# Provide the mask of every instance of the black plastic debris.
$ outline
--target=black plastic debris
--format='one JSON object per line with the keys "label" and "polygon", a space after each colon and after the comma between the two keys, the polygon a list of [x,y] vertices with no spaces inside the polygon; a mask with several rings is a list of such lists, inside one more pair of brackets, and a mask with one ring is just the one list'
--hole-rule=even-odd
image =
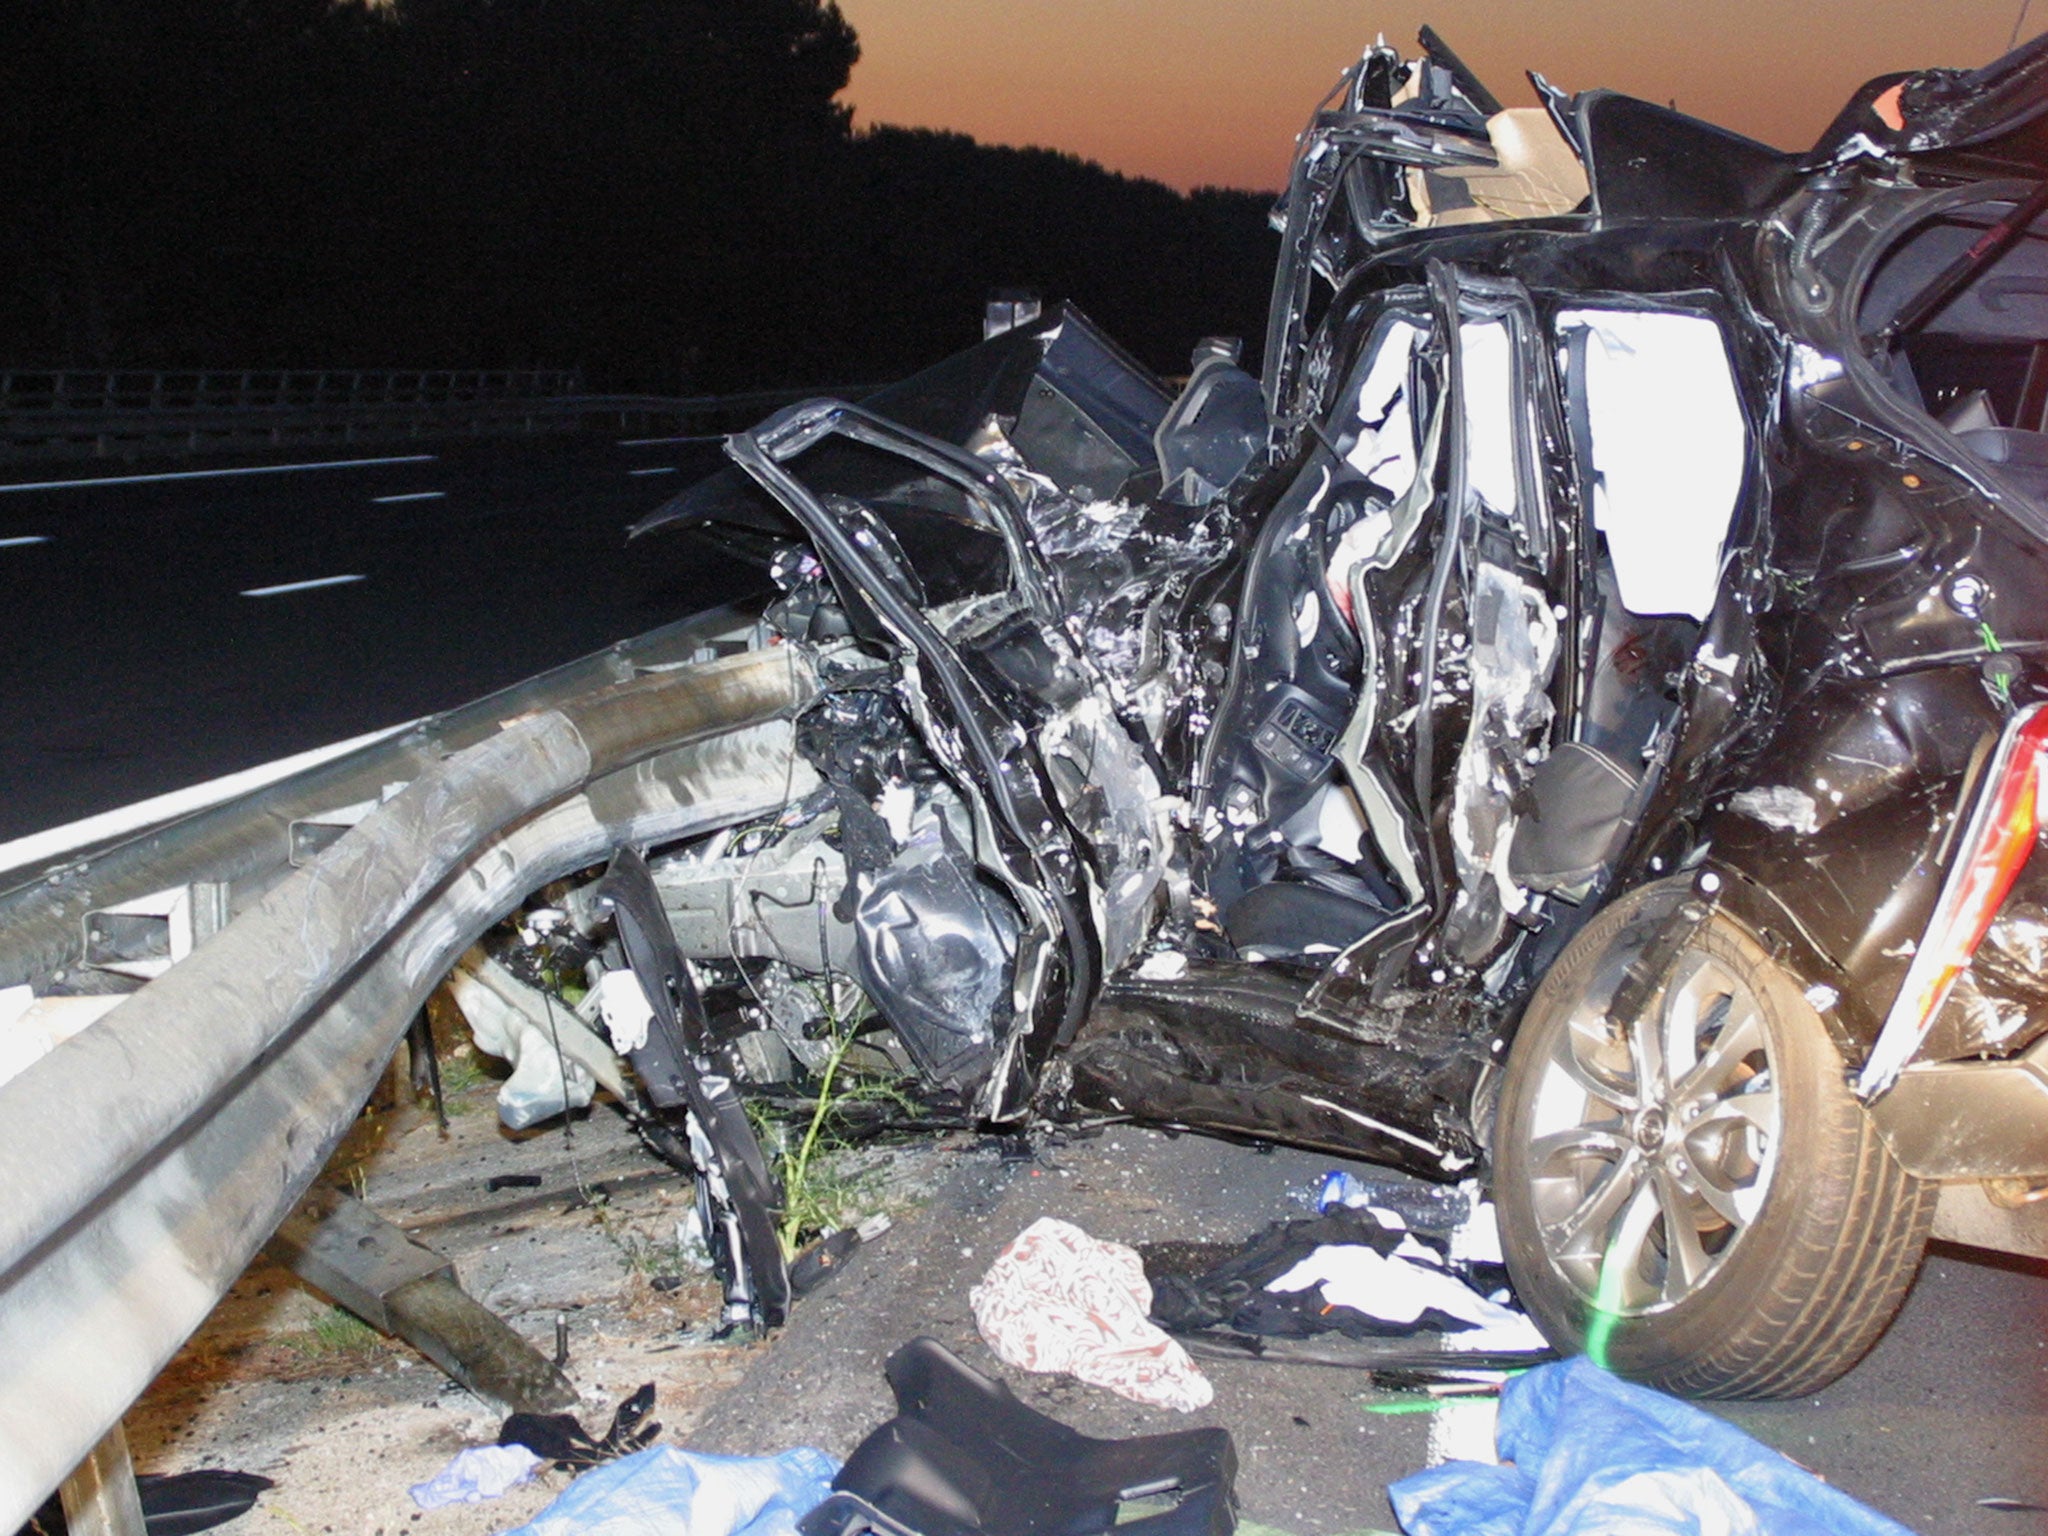
{"label": "black plastic debris", "polygon": [[706,1009],[669,923],[644,856],[630,846],[618,849],[599,888],[601,904],[614,915],[619,938],[652,1012],[647,1039],[628,1055],[645,1088],[654,1119],[642,1124],[653,1148],[673,1164],[694,1170],[698,1216],[725,1296],[724,1325],[729,1332],[780,1327],[789,1302],[789,1284],[776,1224],[782,1197],[731,1079],[712,1070]]}
{"label": "black plastic debris", "polygon": [[[275,1486],[272,1480],[256,1474],[228,1469],[201,1469],[184,1473],[139,1475],[135,1478],[147,1536],[195,1536],[237,1518],[254,1507],[259,1494]],[[53,1494],[31,1519],[24,1532],[60,1536],[68,1529],[59,1497]]]}
{"label": "black plastic debris", "polygon": [[792,1299],[800,1299],[814,1292],[838,1274],[852,1259],[863,1241],[857,1228],[842,1228],[814,1242],[791,1262],[788,1272],[788,1283]]}
{"label": "black plastic debris", "polygon": [[1384,1257],[1406,1256],[1461,1282],[1477,1296],[1497,1295],[1508,1282],[1504,1267],[1450,1259],[1446,1234],[1419,1226],[1384,1225],[1368,1211],[1337,1205],[1319,1217],[1274,1222],[1237,1247],[1177,1241],[1139,1247],[1153,1292],[1151,1317],[1198,1359],[1244,1359],[1398,1373],[1446,1373],[1446,1380],[1475,1372],[1516,1370],[1557,1358],[1548,1348],[1478,1347],[1490,1341],[1456,1338],[1474,1331],[1475,1323],[1426,1305],[1413,1318],[1383,1317],[1326,1300],[1321,1286],[1277,1293],[1266,1286],[1322,1247],[1363,1246]]}
{"label": "black plastic debris", "polygon": [[486,1182],[487,1191],[494,1193],[511,1188],[538,1188],[543,1184],[542,1175],[513,1173],[491,1176]]}
{"label": "black plastic debris", "polygon": [[1370,1373],[1376,1384],[1392,1386],[1387,1376],[1410,1378],[1403,1390],[1424,1379],[1449,1380],[1457,1373],[1518,1371],[1559,1358],[1554,1350],[1452,1350],[1432,1336],[1349,1338],[1333,1333],[1310,1338],[1264,1337],[1214,1329],[1174,1336],[1195,1360],[1242,1360],[1360,1370]]}
{"label": "black plastic debris", "polygon": [[272,1480],[257,1474],[229,1469],[203,1469],[177,1474],[138,1476],[137,1487],[148,1536],[191,1536],[229,1522],[254,1508],[259,1494],[275,1486]]}
{"label": "black plastic debris", "polygon": [[[1457,1332],[1472,1325],[1430,1307],[1413,1323],[1390,1322],[1344,1306],[1326,1306],[1317,1290],[1275,1293],[1265,1287],[1322,1246],[1367,1246],[1383,1256],[1391,1255],[1409,1233],[1383,1226],[1366,1212],[1338,1206],[1324,1216],[1273,1223],[1206,1271],[1191,1275],[1179,1266],[1214,1252],[1205,1245],[1199,1252],[1185,1245],[1140,1248],[1153,1289],[1152,1319],[1176,1335],[1217,1326],[1256,1336],[1300,1338],[1336,1331],[1354,1338],[1413,1335],[1418,1332]],[[1488,1265],[1494,1285],[1505,1284],[1505,1272]]]}
{"label": "black plastic debris", "polygon": [[656,1388],[652,1382],[644,1384],[620,1404],[604,1437],[593,1437],[573,1415],[516,1413],[505,1419],[496,1442],[501,1445],[523,1445],[559,1469],[578,1472],[644,1448],[653,1442],[663,1426],[658,1422],[644,1422],[655,1404]]}
{"label": "black plastic debris", "polygon": [[1114,1530],[1121,1536],[1229,1536],[1236,1526],[1234,1447],[1227,1429],[1209,1428],[1120,1440],[1098,1440],[1022,1405],[1008,1387],[970,1369],[931,1338],[919,1337],[894,1352],[885,1369],[900,1412],[862,1441],[833,1483],[834,1493],[799,1524],[804,1536],[1094,1536]]}

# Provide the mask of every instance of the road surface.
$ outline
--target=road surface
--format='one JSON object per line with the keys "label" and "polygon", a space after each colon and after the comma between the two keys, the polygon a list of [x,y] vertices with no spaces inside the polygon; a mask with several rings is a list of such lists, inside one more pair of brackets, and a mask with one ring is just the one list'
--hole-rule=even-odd
{"label": "road surface", "polygon": [[[790,1325],[744,1379],[715,1403],[687,1441],[693,1448],[743,1453],[812,1443],[842,1457],[893,1410],[880,1368],[890,1352],[918,1333],[933,1336],[975,1367],[1006,1380],[1027,1403],[1089,1434],[1119,1437],[1215,1424],[1229,1428],[1237,1446],[1242,1520],[1269,1529],[1258,1536],[1351,1536],[1394,1528],[1386,1485],[1443,1459],[1491,1456],[1492,1404],[1458,1404],[1435,1411],[1373,1388],[1361,1372],[1310,1366],[1204,1360],[1216,1401],[1193,1415],[1138,1406],[1064,1376],[1030,1376],[999,1364],[976,1335],[968,1295],[1000,1248],[1039,1216],[1061,1217],[1100,1238],[1127,1243],[1241,1241],[1273,1220],[1305,1214],[1302,1198],[1332,1165],[1372,1170],[1285,1148],[1273,1151],[1123,1127],[1062,1146],[1046,1145],[1031,1163],[965,1158],[927,1204],[862,1252],[839,1280],[796,1306]],[[1924,1536],[2030,1536],[2048,1528],[2048,1279],[2041,1266],[2008,1265],[1959,1249],[1939,1249],[1929,1260],[1895,1325],[1860,1366],[1821,1394],[1786,1402],[1708,1405],[1714,1411]],[[1978,1502],[1987,1498],[2034,1506],[2011,1511]]]}
{"label": "road surface", "polygon": [[617,640],[740,595],[748,574],[685,535],[659,533],[628,545],[625,526],[722,461],[716,444],[580,436],[440,444],[258,462],[39,466],[0,474],[0,579],[12,597],[10,661],[0,682],[0,842],[459,704]]}

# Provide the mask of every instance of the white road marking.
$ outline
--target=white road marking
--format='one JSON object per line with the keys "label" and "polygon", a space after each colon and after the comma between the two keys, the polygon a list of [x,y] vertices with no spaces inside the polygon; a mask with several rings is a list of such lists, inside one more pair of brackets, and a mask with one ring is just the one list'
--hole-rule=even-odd
{"label": "white road marking", "polygon": [[0,493],[68,489],[224,477],[268,474],[413,463],[434,462],[438,457],[434,453],[266,466],[255,466],[121,476],[29,482],[0,485]]}
{"label": "white road marking", "polygon": [[386,504],[444,498],[447,493],[439,490],[425,491],[378,496],[371,498],[375,504]]}
{"label": "white road marking", "polygon": [[0,548],[22,547],[50,542],[50,536],[40,535],[29,535],[0,538]]}
{"label": "white road marking", "polygon": [[657,467],[637,468],[627,471],[630,476],[643,476],[667,474],[676,472],[675,466],[661,466]]}
{"label": "white road marking", "polygon": [[406,722],[313,749],[0,844],[0,875],[43,863],[79,849],[100,844],[190,814],[263,787],[409,729],[418,721]]}
{"label": "white road marking", "polygon": [[367,579],[363,574],[344,574],[333,576],[244,590],[239,595],[254,598],[282,595],[358,582]]}
{"label": "white road marking", "polygon": [[625,447],[650,446],[677,443],[698,443],[721,442],[730,434],[702,434],[617,440],[616,446]]}

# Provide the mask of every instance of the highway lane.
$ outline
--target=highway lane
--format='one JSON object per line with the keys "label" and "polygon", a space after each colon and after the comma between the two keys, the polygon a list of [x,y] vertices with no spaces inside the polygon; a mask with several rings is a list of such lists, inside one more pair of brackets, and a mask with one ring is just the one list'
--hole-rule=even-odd
{"label": "highway lane", "polygon": [[659,533],[628,545],[625,526],[722,461],[716,444],[576,436],[449,443],[226,464],[32,466],[0,475],[0,589],[9,595],[11,641],[0,696],[0,842],[448,707],[631,635],[743,594],[751,577],[686,535]]}

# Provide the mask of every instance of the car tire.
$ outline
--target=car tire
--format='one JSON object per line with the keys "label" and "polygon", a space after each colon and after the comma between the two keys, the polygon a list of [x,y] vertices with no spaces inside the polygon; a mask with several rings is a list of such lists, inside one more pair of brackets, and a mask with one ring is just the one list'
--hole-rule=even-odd
{"label": "car tire", "polygon": [[1688,892],[1686,880],[1640,888],[1612,904],[1569,944],[1526,1008],[1510,1053],[1494,1137],[1495,1194],[1507,1264],[1522,1302],[1554,1345],[1666,1390],[1693,1397],[1786,1397],[1812,1392],[1841,1375],[1873,1345],[1906,1297],[1926,1244],[1938,1188],[1899,1167],[1849,1088],[1843,1059],[1799,984],[1736,919],[1715,910],[1683,942],[1636,1018],[1617,1030],[1606,1019],[1618,985]]}

